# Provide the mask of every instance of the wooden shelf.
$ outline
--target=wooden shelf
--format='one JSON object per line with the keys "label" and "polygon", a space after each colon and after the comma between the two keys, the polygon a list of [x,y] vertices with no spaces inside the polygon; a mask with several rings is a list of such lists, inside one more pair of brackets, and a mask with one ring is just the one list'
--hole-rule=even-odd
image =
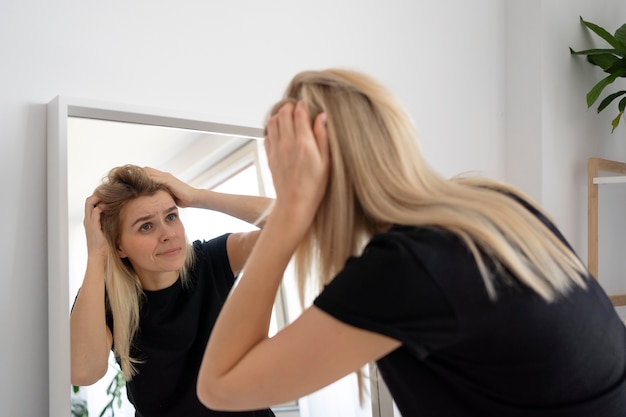
{"label": "wooden shelf", "polygon": [[594,177],[593,179],[593,183],[596,184],[611,184],[622,183],[626,183],[626,176],[601,176],[599,177]]}
{"label": "wooden shelf", "polygon": [[[588,258],[588,268],[591,274],[599,280],[598,273],[598,186],[602,184],[613,184],[626,183],[626,163],[597,158],[589,158],[588,161]],[[626,305],[626,294],[610,295],[613,305],[618,306],[622,306]],[[615,175],[599,176],[600,172],[605,172],[621,175]]]}

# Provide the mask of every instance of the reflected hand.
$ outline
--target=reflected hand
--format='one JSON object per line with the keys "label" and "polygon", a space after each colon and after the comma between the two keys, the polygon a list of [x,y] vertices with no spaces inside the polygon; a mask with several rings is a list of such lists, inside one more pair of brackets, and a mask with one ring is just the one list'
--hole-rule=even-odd
{"label": "reflected hand", "polygon": [[85,229],[88,254],[93,255],[106,256],[107,250],[107,242],[102,229],[100,218],[101,218],[102,208],[99,199],[93,195],[86,199],[85,204],[85,209],[83,225]]}
{"label": "reflected hand", "polygon": [[180,180],[170,173],[161,171],[150,167],[144,167],[144,169],[150,177],[153,180],[158,183],[163,184],[167,187],[174,196],[176,204],[180,207],[193,207],[197,189]]}

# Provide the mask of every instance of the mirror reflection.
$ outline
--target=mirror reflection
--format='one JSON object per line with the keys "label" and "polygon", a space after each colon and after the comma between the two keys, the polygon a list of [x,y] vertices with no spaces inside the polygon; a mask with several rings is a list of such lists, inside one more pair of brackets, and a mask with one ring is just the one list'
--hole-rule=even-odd
{"label": "mirror reflection", "polygon": [[[222,136],[188,130],[70,117],[68,121],[68,187],[70,267],[70,302],[74,303],[78,290],[83,282],[87,252],[83,222],[85,198],[90,195],[106,173],[113,167],[128,164],[139,166],[151,166],[174,174],[178,178],[198,188],[211,189],[218,192],[256,196],[265,194],[265,190],[257,143],[254,139],[233,137],[226,139]],[[116,413],[134,414],[134,409],[126,399],[124,379],[119,365],[110,353],[108,372],[93,385],[90,379],[78,378],[72,373],[72,381],[77,384],[90,386],[82,388],[74,387],[72,398],[72,406],[75,411],[85,408],[92,414],[108,411],[117,403],[121,405]],[[257,228],[248,223],[215,211],[188,208],[179,210],[180,220],[185,224],[189,241],[205,241],[231,231],[250,231]],[[144,284],[144,298],[150,294]],[[81,298],[87,297],[84,290]],[[276,317],[274,329],[278,327]]]}
{"label": "mirror reflection", "polygon": [[[273,197],[273,190],[262,143],[259,137],[241,136],[189,129],[76,116],[69,116],[67,122],[67,220],[69,294],[65,299],[66,311],[70,311],[84,278],[87,259],[87,247],[83,223],[85,200],[111,168],[127,164],[150,166],[162,171],[171,173],[181,180],[195,187],[223,193],[252,195]],[[356,383],[348,377],[310,396],[272,409],[276,415],[285,417],[326,415],[331,416],[377,417],[381,414],[381,401],[385,400],[378,397],[377,386],[373,381],[372,388],[376,395],[359,405]],[[113,407],[116,416],[134,416],[134,409],[128,400],[123,377],[119,366],[110,353],[106,375],[92,385],[73,388],[70,394],[72,415],[83,415],[82,410],[92,415],[100,415]],[[184,223],[188,241],[207,240],[227,232],[243,232],[255,230],[255,226],[219,212],[193,208],[182,208],[179,214]],[[288,321],[299,315],[300,307],[294,282],[286,278],[276,301],[271,331],[275,332]],[[51,369],[51,383],[57,373]]]}

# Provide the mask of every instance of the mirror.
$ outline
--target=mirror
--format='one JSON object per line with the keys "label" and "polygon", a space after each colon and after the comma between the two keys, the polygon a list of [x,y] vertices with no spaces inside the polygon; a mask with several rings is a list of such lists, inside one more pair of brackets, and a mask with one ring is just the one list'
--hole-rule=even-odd
{"label": "mirror", "polygon": [[[59,96],[48,104],[48,202],[49,326],[49,392],[50,416],[71,416],[69,341],[69,311],[82,280],[86,261],[86,248],[82,223],[85,198],[90,194],[110,168],[127,163],[152,166],[169,172],[197,187],[212,188],[236,177],[249,186],[253,182],[259,195],[272,195],[271,179],[268,171],[263,172],[265,154],[262,145],[263,130],[259,128],[215,123],[193,116],[176,114],[176,112]],[[327,416],[381,417],[393,415],[391,398],[383,384],[372,381],[366,403],[360,407],[354,379],[348,377],[300,401],[300,411],[290,403],[275,414],[280,417],[313,416],[322,413]],[[295,287],[285,283],[278,297],[284,301],[276,304],[276,328],[285,323],[289,308],[291,319],[298,314],[299,307]],[[189,224],[194,214],[181,210],[190,240],[211,238],[209,233]],[[214,235],[237,230],[250,225],[240,224],[236,230],[227,224],[223,230],[210,230]],[[375,368],[370,368],[370,373],[375,375]],[[240,193],[249,194],[249,190]]]}
{"label": "mirror", "polygon": [[[199,118],[151,109],[58,96],[48,106],[48,248],[49,354],[49,399],[51,416],[70,416],[69,311],[81,279],[67,279],[84,274],[84,263],[74,261],[84,256],[84,233],[82,223],[84,201],[111,167],[127,163],[152,166],[173,173],[183,180],[209,188],[225,179],[216,174],[227,175],[229,171],[218,167],[217,163],[231,157],[228,162],[230,171],[245,172],[245,167],[251,165],[245,155],[261,155],[255,151],[263,134],[263,129],[210,122]],[[259,192],[264,193],[264,183],[258,183]]]}

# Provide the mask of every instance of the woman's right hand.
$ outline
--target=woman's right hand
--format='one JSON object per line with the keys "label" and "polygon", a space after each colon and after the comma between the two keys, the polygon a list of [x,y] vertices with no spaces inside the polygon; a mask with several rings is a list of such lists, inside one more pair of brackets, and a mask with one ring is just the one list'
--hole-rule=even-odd
{"label": "woman's right hand", "polygon": [[91,255],[95,255],[106,256],[107,250],[107,242],[103,232],[101,222],[100,220],[102,211],[101,202],[95,195],[92,195],[85,200],[85,211],[83,224],[85,229],[88,254]]}
{"label": "woman's right hand", "polygon": [[175,195],[176,204],[180,207],[196,207],[197,189],[182,181],[170,173],[162,171],[149,167],[144,167],[144,169],[153,181],[164,185]]}

